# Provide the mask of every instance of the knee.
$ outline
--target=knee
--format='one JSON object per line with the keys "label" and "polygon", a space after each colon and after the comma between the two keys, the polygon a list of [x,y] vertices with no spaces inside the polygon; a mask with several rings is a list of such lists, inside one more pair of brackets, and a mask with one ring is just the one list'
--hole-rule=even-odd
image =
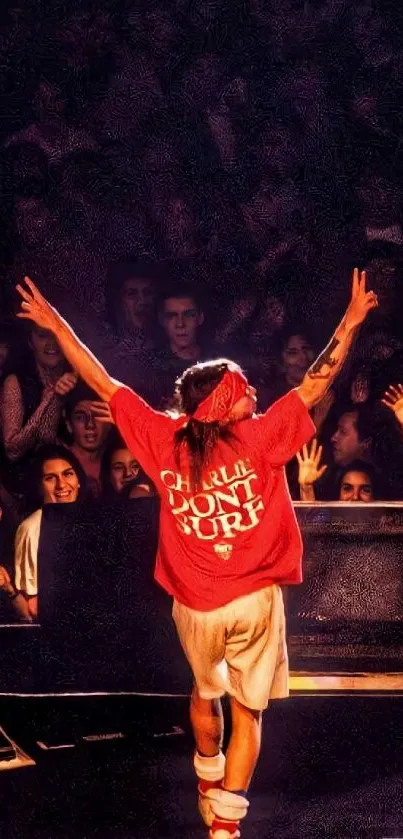
{"label": "knee", "polygon": [[249,720],[251,723],[255,722],[260,725],[262,718],[262,711],[260,710],[252,709],[242,704],[234,697],[230,697],[231,711],[233,722],[235,722],[239,719],[245,720]]}
{"label": "knee", "polygon": [[204,716],[213,716],[222,715],[220,699],[206,699],[201,697],[196,685],[194,685],[191,696],[191,712]]}
{"label": "knee", "polygon": [[199,702],[203,702],[208,701],[210,700],[203,699],[200,693],[196,683],[193,684],[193,685],[191,697],[192,701]]}
{"label": "knee", "polygon": [[196,685],[194,685],[191,696],[191,707],[199,711],[205,711],[209,710],[212,701],[201,698],[200,694]]}

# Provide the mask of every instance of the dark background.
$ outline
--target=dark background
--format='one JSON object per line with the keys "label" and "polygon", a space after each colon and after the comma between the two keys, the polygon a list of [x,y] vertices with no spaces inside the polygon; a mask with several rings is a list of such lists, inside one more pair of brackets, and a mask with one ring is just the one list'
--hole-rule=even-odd
{"label": "dark background", "polygon": [[[147,255],[176,264],[207,297],[223,305],[246,290],[276,292],[297,315],[310,319],[320,339],[329,332],[348,297],[350,271],[354,264],[364,265],[371,249],[385,246],[367,231],[400,223],[402,155],[403,30],[399,4],[334,2],[203,0],[196,2],[135,2],[57,4],[28,1],[8,4],[0,13],[0,85],[1,259],[3,308],[13,308],[13,284],[28,272],[91,342],[91,324],[103,315],[105,271],[108,261],[126,254]],[[391,234],[386,245],[400,252],[400,235]]]}

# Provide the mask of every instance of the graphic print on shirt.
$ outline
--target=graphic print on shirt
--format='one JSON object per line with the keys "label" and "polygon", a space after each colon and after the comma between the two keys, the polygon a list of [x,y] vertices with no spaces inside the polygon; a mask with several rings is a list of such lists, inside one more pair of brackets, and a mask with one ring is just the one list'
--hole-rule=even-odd
{"label": "graphic print on shirt", "polygon": [[[189,481],[179,473],[169,470],[163,470],[160,474],[161,479],[168,492],[168,501],[179,528],[185,535],[195,535],[198,539],[209,541],[224,539],[234,539],[238,534],[246,532],[256,527],[262,518],[265,507],[261,493],[261,481],[249,459],[237,460],[232,466],[224,465],[210,471],[203,482],[201,491],[191,495]],[[216,553],[224,559],[230,559],[231,546],[218,542],[214,547]]]}

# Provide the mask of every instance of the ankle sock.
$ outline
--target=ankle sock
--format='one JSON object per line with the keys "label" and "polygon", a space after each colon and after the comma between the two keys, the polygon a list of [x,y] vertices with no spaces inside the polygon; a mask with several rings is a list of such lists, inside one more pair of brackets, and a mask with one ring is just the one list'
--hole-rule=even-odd
{"label": "ankle sock", "polygon": [[201,779],[198,779],[198,787],[202,793],[206,793],[208,791],[212,789],[222,789],[222,780],[214,781],[205,780]]}
{"label": "ankle sock", "polygon": [[219,751],[218,751],[213,755],[208,755],[202,752],[198,749],[197,748],[197,752],[200,757],[205,758],[210,758],[217,757],[219,753]]}
{"label": "ankle sock", "polygon": [[243,790],[230,790],[225,787],[222,784],[222,789],[233,794],[242,796],[245,798],[247,798],[247,791]]}
{"label": "ankle sock", "polygon": [[220,819],[214,819],[211,828],[213,834],[215,831],[222,830],[228,831],[229,834],[234,834],[239,827],[239,822],[230,822],[224,821]]}

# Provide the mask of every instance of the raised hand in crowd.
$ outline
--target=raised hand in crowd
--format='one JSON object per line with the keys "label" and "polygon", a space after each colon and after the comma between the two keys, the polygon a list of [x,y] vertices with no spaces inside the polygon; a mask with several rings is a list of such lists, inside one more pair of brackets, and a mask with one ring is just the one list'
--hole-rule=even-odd
{"label": "raised hand in crowd", "polygon": [[73,390],[76,385],[78,381],[78,374],[71,372],[64,374],[59,378],[54,386],[54,392],[59,396],[66,396]]}
{"label": "raised hand in crowd", "polygon": [[316,437],[311,442],[310,451],[305,444],[300,452],[296,454],[299,466],[298,477],[298,481],[300,488],[300,496],[302,501],[315,501],[314,485],[324,473],[327,468],[326,464],[320,466],[322,454],[322,446],[318,446],[318,441]]}
{"label": "raised hand in crowd", "polygon": [[396,386],[390,385],[385,393],[381,402],[394,413],[396,419],[403,428],[403,384],[399,384]]}
{"label": "raised hand in crowd", "polygon": [[365,370],[360,370],[354,378],[351,384],[351,390],[350,392],[351,400],[354,404],[363,403],[368,400],[370,393],[369,376]]}
{"label": "raised hand in crowd", "polygon": [[108,424],[114,424],[114,421],[111,410],[108,403],[100,401],[92,401],[90,407],[91,411],[94,416],[98,422]]}

